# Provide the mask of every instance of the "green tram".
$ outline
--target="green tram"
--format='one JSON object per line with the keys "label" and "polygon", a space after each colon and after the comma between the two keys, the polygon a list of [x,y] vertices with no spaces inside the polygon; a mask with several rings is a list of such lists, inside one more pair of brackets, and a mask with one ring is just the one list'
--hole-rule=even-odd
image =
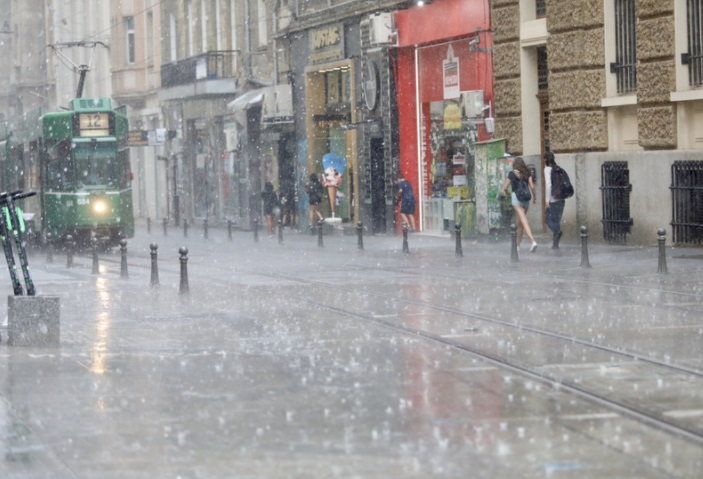
{"label": "green tram", "polygon": [[24,200],[25,221],[30,225],[37,240],[50,243],[63,243],[69,234],[79,243],[89,242],[92,236],[109,245],[118,244],[121,239],[134,237],[134,224],[128,138],[128,121],[124,109],[113,109],[110,98],[75,98],[67,110],[43,114],[38,110],[29,113],[20,118],[6,122],[0,130],[0,185],[2,191],[38,191],[38,196]]}

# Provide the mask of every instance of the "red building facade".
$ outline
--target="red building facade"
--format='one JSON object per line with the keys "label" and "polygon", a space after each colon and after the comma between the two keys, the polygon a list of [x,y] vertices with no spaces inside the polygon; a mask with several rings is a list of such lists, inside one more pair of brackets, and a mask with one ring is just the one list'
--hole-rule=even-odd
{"label": "red building facade", "polygon": [[493,83],[492,52],[492,36],[490,32],[490,10],[487,0],[436,0],[430,4],[397,12],[395,19],[398,36],[398,47],[394,66],[399,120],[400,148],[400,170],[412,185],[417,199],[416,222],[425,232],[441,232],[447,230],[453,215],[453,202],[460,201],[470,202],[473,197],[474,177],[473,146],[475,142],[490,139],[492,130]]}

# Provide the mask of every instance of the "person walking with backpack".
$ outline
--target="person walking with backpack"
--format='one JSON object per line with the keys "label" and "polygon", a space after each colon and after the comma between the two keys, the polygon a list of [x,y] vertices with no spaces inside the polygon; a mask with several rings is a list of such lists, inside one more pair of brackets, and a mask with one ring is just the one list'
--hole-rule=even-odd
{"label": "person walking with backpack", "polygon": [[553,234],[553,238],[552,249],[559,249],[559,243],[563,233],[560,226],[563,214],[565,203],[565,198],[558,198],[558,178],[561,168],[556,164],[554,155],[551,151],[547,151],[544,156],[545,162],[544,174],[545,182],[545,196],[546,218],[546,223]]}
{"label": "person walking with backpack", "polygon": [[538,246],[533,235],[526,216],[529,208],[530,198],[534,204],[536,202],[535,187],[530,170],[525,163],[522,157],[515,157],[513,165],[513,170],[509,173],[501,192],[507,197],[507,189],[509,185],[512,191],[511,198],[511,202],[514,211],[518,219],[516,240],[518,248],[522,238],[524,232],[531,241],[530,252],[535,252]]}
{"label": "person walking with backpack", "polygon": [[314,233],[315,217],[319,220],[323,220],[323,217],[320,211],[320,206],[322,199],[323,187],[316,173],[311,173],[309,176],[309,180],[305,187],[305,191],[308,195],[309,201],[309,230]]}
{"label": "person walking with backpack", "polygon": [[275,230],[275,217],[280,214],[280,205],[278,196],[274,189],[272,182],[266,182],[264,191],[261,194],[263,202],[263,207],[266,220],[269,237],[273,237]]}

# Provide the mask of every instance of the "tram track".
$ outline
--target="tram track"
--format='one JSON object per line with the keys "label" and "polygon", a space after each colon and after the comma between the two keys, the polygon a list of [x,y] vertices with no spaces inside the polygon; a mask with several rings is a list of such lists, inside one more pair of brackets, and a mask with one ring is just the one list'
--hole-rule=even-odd
{"label": "tram track", "polygon": [[[401,333],[446,346],[471,355],[499,368],[542,383],[555,390],[568,392],[623,415],[687,440],[698,445],[703,445],[703,429],[679,417],[668,415],[654,404],[637,395],[629,400],[595,390],[573,379],[550,372],[549,368],[538,367],[471,345],[459,338],[407,325],[395,320],[308,298],[301,298],[299,293],[280,288],[275,292],[287,301],[304,303],[310,307],[373,324]],[[614,346],[527,324],[508,321],[499,318],[421,300],[406,298],[384,292],[371,291],[351,285],[340,285],[299,275],[280,273],[258,269],[236,267],[236,272],[296,283],[307,288],[313,287],[357,297],[361,295],[377,297],[393,302],[430,310],[519,332],[522,335],[536,335],[560,342],[610,354],[612,363],[631,362],[662,370],[666,373],[658,374],[656,370],[649,371],[653,376],[660,377],[667,373],[681,376],[682,380],[696,382],[703,378],[703,370],[652,357],[644,353]],[[233,281],[221,278],[227,272],[231,272],[231,265],[224,263],[211,264],[207,276],[210,282],[231,288]],[[394,272],[412,277],[433,278],[439,280],[460,280],[456,277],[448,279],[446,274],[414,271],[402,268],[381,268],[387,272]],[[643,290],[655,289],[648,286],[591,281],[580,278],[579,282],[595,285]],[[696,293],[670,292],[681,297],[700,298]],[[130,267],[149,269],[146,265],[130,263]],[[507,287],[510,283],[491,280],[496,284]],[[176,272],[177,268],[169,266],[162,271]],[[556,275],[551,275],[543,279],[557,278],[567,280]],[[248,289],[248,294],[255,291],[257,286]],[[657,288],[657,292],[670,293]],[[692,388],[701,390],[692,383]]]}

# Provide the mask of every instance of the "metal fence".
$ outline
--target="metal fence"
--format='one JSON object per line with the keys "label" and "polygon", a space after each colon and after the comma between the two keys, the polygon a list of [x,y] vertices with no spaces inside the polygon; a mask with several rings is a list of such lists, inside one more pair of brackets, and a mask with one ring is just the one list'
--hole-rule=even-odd
{"label": "metal fence", "polygon": [[627,236],[630,232],[633,221],[630,215],[630,193],[633,187],[629,182],[629,171],[627,162],[605,162],[601,168],[601,188],[603,213],[602,218],[604,239],[610,243],[625,244]]}
{"label": "metal fence", "polygon": [[671,170],[672,184],[670,188],[672,192],[672,216],[673,242],[681,244],[699,244],[703,242],[703,161],[675,161],[672,166]]}

